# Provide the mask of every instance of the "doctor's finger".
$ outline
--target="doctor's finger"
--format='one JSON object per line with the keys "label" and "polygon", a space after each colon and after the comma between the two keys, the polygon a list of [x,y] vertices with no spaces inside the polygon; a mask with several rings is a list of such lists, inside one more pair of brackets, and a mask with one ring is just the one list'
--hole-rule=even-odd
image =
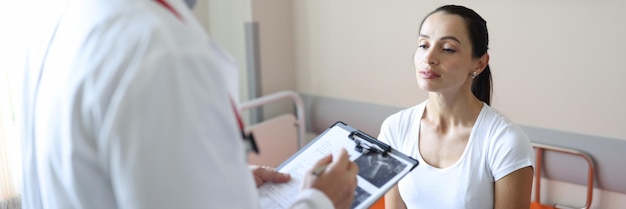
{"label": "doctor's finger", "polygon": [[331,164],[331,165],[333,168],[344,169],[348,169],[349,163],[350,163],[349,158],[349,156],[347,152],[344,148],[342,148],[339,153],[337,157],[335,158]]}
{"label": "doctor's finger", "polygon": [[315,165],[311,168],[311,173],[319,168],[326,166],[332,162],[332,155],[330,154],[326,156],[317,161]]}
{"label": "doctor's finger", "polygon": [[348,171],[349,175],[354,175],[355,177],[358,173],[360,168],[359,167],[356,163],[352,162],[349,162]]}
{"label": "doctor's finger", "polygon": [[272,182],[281,183],[286,182],[290,180],[290,175],[286,173],[282,173],[277,171],[275,168],[264,166],[262,166],[261,169],[257,169],[255,173],[258,177],[259,177],[264,181],[268,181]]}

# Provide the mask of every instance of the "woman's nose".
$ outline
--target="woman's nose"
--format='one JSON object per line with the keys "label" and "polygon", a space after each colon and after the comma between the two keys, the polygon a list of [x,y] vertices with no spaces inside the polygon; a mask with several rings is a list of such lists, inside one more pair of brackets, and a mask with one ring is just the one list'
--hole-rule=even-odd
{"label": "woman's nose", "polygon": [[423,62],[426,64],[430,65],[434,65],[439,63],[439,61],[436,56],[436,52],[435,54],[434,50],[428,49],[424,51],[423,52]]}

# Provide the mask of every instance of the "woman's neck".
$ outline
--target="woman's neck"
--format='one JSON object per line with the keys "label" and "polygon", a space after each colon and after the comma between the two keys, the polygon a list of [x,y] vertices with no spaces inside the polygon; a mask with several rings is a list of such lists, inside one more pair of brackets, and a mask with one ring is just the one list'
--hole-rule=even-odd
{"label": "woman's neck", "polygon": [[473,126],[474,123],[483,106],[483,102],[478,99],[469,91],[469,94],[447,95],[441,93],[431,92],[429,94],[429,98],[423,118],[435,124],[440,124],[447,127],[458,126]]}

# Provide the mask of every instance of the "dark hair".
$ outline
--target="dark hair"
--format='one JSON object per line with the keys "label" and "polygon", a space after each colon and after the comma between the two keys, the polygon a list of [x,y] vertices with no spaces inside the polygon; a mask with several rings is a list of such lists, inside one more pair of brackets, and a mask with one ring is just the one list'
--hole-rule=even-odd
{"label": "dark hair", "polygon": [[[426,16],[420,25],[420,32],[421,30],[421,26],[427,17],[437,12],[444,12],[448,14],[460,15],[465,21],[473,50],[472,55],[475,58],[480,58],[487,52],[489,39],[486,21],[481,16],[471,9],[463,6],[455,5],[446,5],[438,8]],[[483,71],[483,72],[476,76],[472,84],[471,90],[476,97],[490,106],[490,104],[492,89],[492,79],[489,65],[487,65]]]}

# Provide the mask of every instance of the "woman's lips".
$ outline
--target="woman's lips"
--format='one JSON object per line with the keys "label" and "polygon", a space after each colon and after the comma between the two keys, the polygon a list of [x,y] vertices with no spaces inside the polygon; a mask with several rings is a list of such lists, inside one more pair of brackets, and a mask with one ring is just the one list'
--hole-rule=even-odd
{"label": "woman's lips", "polygon": [[433,71],[420,71],[420,74],[422,78],[427,79],[432,79],[441,77],[441,75]]}

